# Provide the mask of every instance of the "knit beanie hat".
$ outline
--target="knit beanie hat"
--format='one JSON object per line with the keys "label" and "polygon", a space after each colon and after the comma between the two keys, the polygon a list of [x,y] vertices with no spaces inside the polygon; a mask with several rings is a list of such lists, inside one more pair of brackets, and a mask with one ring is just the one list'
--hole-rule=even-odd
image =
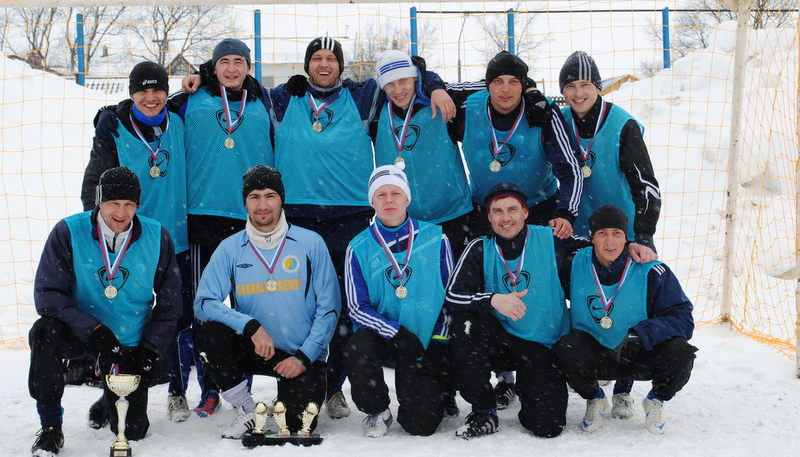
{"label": "knit beanie hat", "polygon": [[404,78],[413,77],[417,77],[418,75],[416,66],[412,62],[410,56],[405,52],[397,50],[388,50],[378,54],[376,64],[376,70],[378,83],[381,89],[389,83]]}
{"label": "knit beanie hat", "polygon": [[602,90],[602,80],[597,66],[594,59],[582,51],[576,51],[569,56],[560,70],[559,80],[560,90],[562,93],[565,86],[570,83],[579,80],[589,81],[596,86],[598,90]]}
{"label": "knit beanie hat", "polygon": [[489,191],[484,200],[485,211],[486,209],[487,213],[492,202],[500,198],[511,197],[516,199],[521,203],[523,207],[527,208],[527,197],[520,187],[511,182],[502,182],[493,186]]}
{"label": "knit beanie hat", "polygon": [[411,198],[411,192],[408,184],[408,180],[406,174],[394,165],[385,165],[374,169],[369,179],[368,192],[368,201],[372,205],[373,194],[381,187],[385,185],[395,185],[405,192],[410,204]]}
{"label": "knit beanie hat", "polygon": [[485,83],[487,88],[494,79],[501,75],[512,75],[521,81],[524,86],[527,80],[528,68],[527,64],[519,57],[506,51],[501,51],[492,58],[487,65],[485,77]]}
{"label": "knit beanie hat", "polygon": [[309,63],[313,54],[321,49],[327,49],[333,52],[339,64],[339,73],[341,74],[344,70],[344,58],[341,43],[330,37],[318,37],[311,41],[307,47],[305,55],[304,66],[304,70],[308,75]]}
{"label": "knit beanie hat", "polygon": [[597,209],[589,218],[589,226],[590,234],[593,236],[596,231],[602,229],[615,228],[620,229],[627,234],[628,224],[628,217],[618,208],[611,205],[606,205]]}
{"label": "knit beanie hat", "polygon": [[249,69],[251,65],[250,54],[250,50],[246,44],[240,40],[230,38],[226,38],[219,42],[214,48],[212,56],[212,67],[214,67],[219,59],[228,55],[236,55],[244,57]]}
{"label": "knit beanie hat", "polygon": [[168,76],[166,70],[160,65],[156,63],[148,61],[143,61],[134,66],[129,75],[129,94],[132,95],[137,92],[151,88],[164,91],[169,92]]}
{"label": "knit beanie hat", "polygon": [[255,190],[271,189],[279,195],[282,203],[285,202],[285,191],[281,174],[277,169],[263,165],[256,165],[247,170],[243,176],[243,187],[242,189],[243,203],[245,203],[248,195]]}
{"label": "knit beanie hat", "polygon": [[140,203],[141,189],[139,180],[135,173],[126,167],[122,166],[109,169],[101,174],[95,193],[95,202],[98,206],[106,201],[119,200],[129,200],[135,202],[138,206]]}

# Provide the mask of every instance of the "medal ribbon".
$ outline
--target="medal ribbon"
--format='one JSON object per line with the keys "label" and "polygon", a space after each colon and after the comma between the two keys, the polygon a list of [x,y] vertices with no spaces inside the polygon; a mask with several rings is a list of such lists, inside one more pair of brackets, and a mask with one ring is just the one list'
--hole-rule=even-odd
{"label": "medal ribbon", "polygon": [[593,143],[597,136],[597,133],[605,118],[605,107],[606,103],[604,99],[601,99],[600,115],[597,121],[595,128],[594,134],[587,148],[585,150],[581,143],[581,139],[574,118],[572,122],[575,135],[578,145],[581,150],[584,163],[588,161],[589,156]]}
{"label": "medal ribbon", "polygon": [[595,286],[601,300],[603,307],[607,315],[627,276],[632,261],[630,257],[628,257],[621,276],[620,280],[614,293],[609,300],[605,295],[604,290],[599,280],[594,264],[591,265],[591,271]]}
{"label": "medal ribbon", "polygon": [[490,104],[487,104],[487,114],[490,121],[490,128],[492,135],[492,146],[493,150],[492,153],[496,161],[496,159],[500,152],[513,135],[518,127],[525,111],[525,102],[524,97],[521,100],[521,108],[508,134],[500,145],[497,141],[495,130],[492,123],[491,111]]}
{"label": "medal ribbon", "polygon": [[528,239],[528,235],[526,235],[525,240],[518,264],[515,273],[512,273],[507,262],[504,257],[503,252],[495,240],[495,247],[497,252],[511,280],[513,287],[516,287],[521,272],[523,267],[524,262],[527,243]]}
{"label": "medal ribbon", "polygon": [[147,148],[155,165],[158,155],[161,150],[161,146],[164,134],[166,134],[169,127],[169,115],[167,115],[166,127],[160,136],[159,135],[158,145],[155,151],[154,151],[144,137],[141,131],[138,127],[133,118],[133,116],[129,114],[129,117],[133,127],[139,138],[142,142]]}
{"label": "medal ribbon", "polygon": [[391,101],[387,102],[387,108],[389,112],[390,125],[396,148],[399,154],[401,153],[404,147],[410,124],[410,120],[413,115],[414,107],[414,102],[416,97],[415,95],[412,99],[405,117],[400,137],[395,134],[394,113],[392,109],[393,105]]}
{"label": "medal ribbon", "polygon": [[101,251],[106,269],[107,270],[106,275],[110,283],[121,265],[121,262],[132,240],[131,234],[132,236],[133,229],[129,230],[123,243],[123,247],[112,264],[107,246],[101,230],[99,222],[97,225],[97,232]]}
{"label": "medal ribbon", "polygon": [[242,114],[245,109],[247,101],[247,90],[243,90],[238,119],[234,122],[233,122],[230,115],[230,109],[227,94],[226,88],[220,83],[220,93],[221,95],[226,124],[227,126],[226,130],[229,135],[232,133],[236,125],[240,122],[242,118]]}
{"label": "medal ribbon", "polygon": [[307,94],[307,96],[313,115],[314,113],[315,120],[317,120],[324,109],[334,101],[336,100],[334,99],[324,103],[319,107],[311,94]]}
{"label": "medal ribbon", "polygon": [[412,220],[409,218],[408,222],[409,226],[408,236],[408,240],[405,259],[403,268],[401,269],[390,249],[380,233],[379,229],[377,228],[376,224],[371,224],[371,229],[378,240],[386,255],[389,259],[394,270],[401,282],[404,278],[404,270],[408,267],[413,247],[414,235],[414,229]]}
{"label": "medal ribbon", "polygon": [[280,258],[280,255],[285,247],[286,241],[287,230],[284,234],[281,240],[280,244],[273,257],[271,262],[267,262],[266,260],[258,250],[253,244],[251,240],[248,239],[248,243],[256,255],[265,267],[271,277],[274,271],[277,264],[276,260]]}

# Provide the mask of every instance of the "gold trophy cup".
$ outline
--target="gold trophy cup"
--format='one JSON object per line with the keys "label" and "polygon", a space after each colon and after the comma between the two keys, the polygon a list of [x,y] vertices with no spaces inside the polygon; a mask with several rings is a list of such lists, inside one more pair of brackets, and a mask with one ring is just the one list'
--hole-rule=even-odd
{"label": "gold trophy cup", "polygon": [[118,433],[115,441],[111,446],[110,453],[110,457],[131,457],[132,453],[131,447],[125,435],[126,417],[129,405],[125,397],[135,391],[140,384],[140,375],[122,374],[117,375],[106,375],[105,380],[109,389],[119,397],[115,404],[118,416]]}

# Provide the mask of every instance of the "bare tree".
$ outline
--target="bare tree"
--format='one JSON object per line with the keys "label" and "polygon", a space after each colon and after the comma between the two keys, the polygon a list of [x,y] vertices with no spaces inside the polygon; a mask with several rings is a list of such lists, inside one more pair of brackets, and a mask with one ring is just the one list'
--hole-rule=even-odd
{"label": "bare tree", "polygon": [[[84,27],[84,52],[85,72],[89,72],[93,58],[97,56],[97,51],[103,47],[99,45],[107,36],[111,36],[123,28],[119,21],[127,7],[104,7],[88,7],[82,9]],[[77,63],[77,40],[73,34],[75,27],[72,21],[72,8],[67,12],[68,21],[65,30],[65,40],[69,49],[69,71],[74,73]]]}
{"label": "bare tree", "polygon": [[159,6],[150,8],[139,8],[135,15],[138,19],[133,27],[134,33],[141,39],[146,50],[145,54],[139,56],[156,62],[166,67],[174,56],[186,53],[190,50],[194,53],[205,55],[209,54],[216,41],[224,35],[224,28],[219,26],[226,13],[225,9],[218,7],[165,6]]}
{"label": "bare tree", "polygon": [[8,22],[22,28],[24,36],[22,43],[18,44],[7,41],[6,44],[12,54],[23,55],[30,65],[35,68],[48,69],[52,66],[49,60],[50,52],[55,43],[51,39],[54,27],[63,17],[63,11],[56,8],[13,8]]}
{"label": "bare tree", "polygon": [[[547,37],[543,35],[538,37],[534,34],[535,23],[537,14],[526,10],[519,3],[514,6],[515,16],[515,54],[531,56],[535,50],[547,41]],[[487,60],[499,52],[508,48],[508,35],[507,14],[500,15],[483,15],[475,17],[484,33],[489,40],[488,46],[481,50]]]}
{"label": "bare tree", "polygon": [[[347,60],[346,69],[342,75],[359,81],[375,76],[375,70],[374,65],[380,52],[392,49],[401,50],[410,53],[411,42],[407,31],[398,27],[395,23],[388,20],[380,24],[373,22],[367,27],[363,33],[359,32],[356,36],[352,57]],[[437,29],[435,24],[428,22],[423,22],[418,29],[418,50],[420,55],[424,55],[425,44],[431,41]]]}

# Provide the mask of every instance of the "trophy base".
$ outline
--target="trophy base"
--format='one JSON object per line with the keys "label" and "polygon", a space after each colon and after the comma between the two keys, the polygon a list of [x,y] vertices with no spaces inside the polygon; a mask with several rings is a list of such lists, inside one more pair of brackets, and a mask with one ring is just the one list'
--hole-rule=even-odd
{"label": "trophy base", "polygon": [[270,446],[290,444],[298,446],[309,446],[322,444],[323,439],[318,434],[313,433],[308,436],[302,436],[295,433],[288,435],[278,435],[277,431],[268,430],[262,434],[255,434],[249,431],[242,435],[242,445],[248,448],[260,446]]}
{"label": "trophy base", "polygon": [[112,446],[110,450],[110,457],[131,457],[132,455],[132,448],[128,447],[129,448],[116,448]]}

